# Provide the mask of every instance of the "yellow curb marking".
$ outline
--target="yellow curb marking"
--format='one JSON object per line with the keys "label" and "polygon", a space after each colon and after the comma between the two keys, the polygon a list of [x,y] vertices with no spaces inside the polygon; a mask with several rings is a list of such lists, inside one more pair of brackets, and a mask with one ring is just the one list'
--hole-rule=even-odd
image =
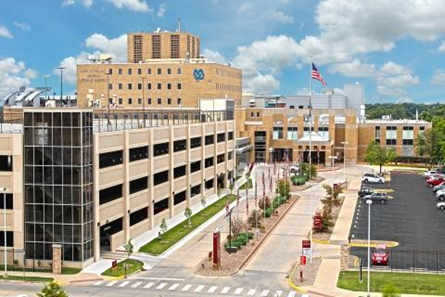
{"label": "yellow curb marking", "polygon": [[[397,247],[399,244],[400,243],[393,241],[389,241],[391,242],[385,242],[387,243],[381,242],[371,242],[370,247],[375,247],[379,244],[387,244],[385,245],[389,248]],[[363,243],[353,242],[348,244],[349,247],[368,247],[368,245],[367,243]]]}
{"label": "yellow curb marking", "polygon": [[295,284],[294,284],[292,280],[295,272],[299,266],[299,264],[297,263],[294,268],[290,275],[289,276],[288,281],[288,285],[295,290],[303,294],[307,293],[308,292],[304,289],[300,287]]}

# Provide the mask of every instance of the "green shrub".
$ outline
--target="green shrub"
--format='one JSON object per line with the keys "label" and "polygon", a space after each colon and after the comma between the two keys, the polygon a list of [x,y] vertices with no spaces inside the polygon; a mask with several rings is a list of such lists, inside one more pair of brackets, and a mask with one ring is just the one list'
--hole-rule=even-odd
{"label": "green shrub", "polygon": [[384,288],[382,294],[383,292],[382,297],[400,297],[401,295],[399,290],[392,284],[387,284]]}

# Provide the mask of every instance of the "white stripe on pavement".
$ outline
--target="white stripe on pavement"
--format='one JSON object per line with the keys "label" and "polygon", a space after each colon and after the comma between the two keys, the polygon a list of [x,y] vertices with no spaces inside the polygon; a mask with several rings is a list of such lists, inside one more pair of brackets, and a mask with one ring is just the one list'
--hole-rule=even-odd
{"label": "white stripe on pavement", "polygon": [[230,287],[225,287],[221,290],[221,294],[227,294],[230,289]]}
{"label": "white stripe on pavement", "polygon": [[155,283],[151,282],[147,284],[142,288],[148,289],[154,285],[154,284]]}
{"label": "white stripe on pavement", "polygon": [[134,283],[131,287],[132,288],[136,288],[142,284],[142,282],[138,282]]}
{"label": "white stripe on pavement", "polygon": [[162,283],[160,284],[155,288],[159,290],[164,288],[167,284],[168,283]]}
{"label": "white stripe on pavement", "polygon": [[191,287],[193,285],[188,284],[184,286],[181,291],[188,291]]}
{"label": "white stripe on pavement", "polygon": [[253,296],[255,294],[256,290],[257,289],[250,289],[247,294],[249,296]]}
{"label": "white stripe on pavement", "polygon": [[94,286],[98,286],[102,284],[103,282],[104,281],[99,281],[95,283],[94,282]]}
{"label": "white stripe on pavement", "polygon": [[119,281],[112,281],[110,282],[105,286],[110,287],[117,283]]}
{"label": "white stripe on pavement", "polygon": [[214,293],[216,291],[217,287],[218,286],[211,286],[207,292],[210,293]]}
{"label": "white stripe on pavement", "polygon": [[130,283],[130,281],[126,281],[122,282],[119,286],[120,287],[124,287]]}
{"label": "white stripe on pavement", "polygon": [[295,291],[291,291],[288,295],[287,297],[295,297],[296,296],[296,292]]}
{"label": "white stripe on pavement", "polygon": [[234,293],[236,295],[240,295],[243,290],[243,288],[237,288]]}
{"label": "white stripe on pavement", "polygon": [[206,286],[202,285],[199,285],[194,291],[194,292],[198,292],[202,291],[202,289]]}
{"label": "white stripe on pavement", "polygon": [[169,289],[171,291],[176,289],[179,285],[180,284],[176,283],[172,285]]}
{"label": "white stripe on pavement", "polygon": [[279,290],[277,290],[274,296],[275,297],[280,297],[282,295],[283,291]]}
{"label": "white stripe on pavement", "polygon": [[263,290],[260,296],[264,296],[263,297],[268,295],[269,291],[270,290]]}

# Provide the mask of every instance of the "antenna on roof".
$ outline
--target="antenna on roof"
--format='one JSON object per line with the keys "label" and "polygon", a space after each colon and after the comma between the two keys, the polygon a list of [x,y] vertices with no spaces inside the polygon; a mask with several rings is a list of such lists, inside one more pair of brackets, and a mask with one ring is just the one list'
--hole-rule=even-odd
{"label": "antenna on roof", "polygon": [[181,31],[181,19],[179,16],[178,21],[178,33],[182,32]]}

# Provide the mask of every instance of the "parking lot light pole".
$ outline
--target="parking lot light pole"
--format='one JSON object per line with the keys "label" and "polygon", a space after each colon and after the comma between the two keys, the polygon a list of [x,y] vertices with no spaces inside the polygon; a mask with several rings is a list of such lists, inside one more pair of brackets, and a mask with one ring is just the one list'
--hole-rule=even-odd
{"label": "parking lot light pole", "polygon": [[367,199],[366,202],[368,205],[368,245],[367,256],[368,260],[367,261],[368,266],[367,285],[367,297],[370,297],[370,243],[371,245],[370,235],[371,227],[370,229],[371,217],[371,209],[372,201],[371,199]]}
{"label": "parking lot light pole", "polygon": [[349,143],[345,141],[342,141],[341,144],[343,144],[344,152],[343,157],[344,165],[343,163],[344,167],[344,178],[345,188],[347,188],[346,171],[346,153],[345,155],[346,149],[346,145]]}
{"label": "parking lot light pole", "polygon": [[333,174],[334,172],[335,166],[334,168],[335,163],[335,159],[339,158],[337,157],[339,156],[329,156],[329,159],[331,159],[332,165],[332,170]]}

